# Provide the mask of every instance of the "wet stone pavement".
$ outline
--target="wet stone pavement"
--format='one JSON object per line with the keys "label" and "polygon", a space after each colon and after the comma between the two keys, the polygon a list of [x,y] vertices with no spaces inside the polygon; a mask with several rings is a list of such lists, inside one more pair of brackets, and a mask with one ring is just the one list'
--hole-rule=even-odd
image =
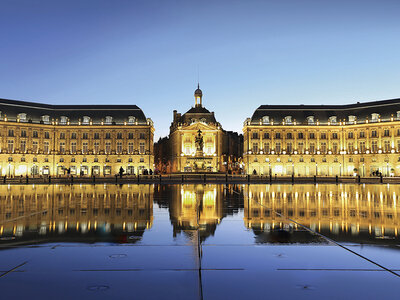
{"label": "wet stone pavement", "polygon": [[375,299],[397,298],[400,293],[399,203],[400,185],[233,185],[201,184],[193,185],[32,185],[0,186],[0,287],[2,299],[255,299]]}

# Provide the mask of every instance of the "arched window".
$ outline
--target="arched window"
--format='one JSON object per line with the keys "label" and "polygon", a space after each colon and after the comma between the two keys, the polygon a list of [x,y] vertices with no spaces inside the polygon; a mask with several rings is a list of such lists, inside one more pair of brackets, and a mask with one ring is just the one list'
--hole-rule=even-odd
{"label": "arched window", "polygon": [[85,125],[89,125],[90,121],[90,117],[88,116],[83,116],[83,120],[82,124]]}
{"label": "arched window", "polygon": [[329,122],[332,124],[337,124],[337,116],[333,116],[329,117]]}
{"label": "arched window", "polygon": [[262,119],[262,123],[267,125],[268,124],[270,123],[270,119],[269,116],[264,116]]}
{"label": "arched window", "polygon": [[292,116],[286,116],[285,119],[285,123],[290,125],[291,123],[292,125]]}
{"label": "arched window", "polygon": [[113,120],[112,116],[106,116],[105,120],[105,124],[107,125],[111,125],[112,124],[112,120]]}
{"label": "arched window", "polygon": [[133,116],[129,116],[128,119],[128,124],[131,125],[135,124],[136,120],[137,119]]}
{"label": "arched window", "polygon": [[308,125],[314,125],[314,116],[309,116],[308,115],[307,120]]}

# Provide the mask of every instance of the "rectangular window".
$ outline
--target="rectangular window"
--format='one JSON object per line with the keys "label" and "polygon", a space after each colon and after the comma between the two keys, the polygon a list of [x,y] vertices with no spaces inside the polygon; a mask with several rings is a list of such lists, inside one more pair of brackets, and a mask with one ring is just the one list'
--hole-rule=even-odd
{"label": "rectangular window", "polygon": [[353,139],[354,137],[354,133],[351,131],[352,132],[348,132],[348,137],[349,139]]}
{"label": "rectangular window", "polygon": [[332,139],[338,139],[338,133],[334,132],[333,134],[332,132]]}
{"label": "rectangular window", "polygon": [[142,139],[145,139],[145,133],[140,133],[140,137],[138,138]]}
{"label": "rectangular window", "polygon": [[384,131],[384,135],[385,137],[389,137],[390,135],[390,130],[389,129],[385,129]]}
{"label": "rectangular window", "polygon": [[292,139],[292,133],[287,133],[287,139]]}
{"label": "rectangular window", "polygon": [[315,153],[315,144],[314,143],[310,143],[309,147],[310,151],[309,149],[310,153]]}
{"label": "rectangular window", "polygon": [[400,140],[397,140],[397,151],[400,152]]}
{"label": "rectangular window", "polygon": [[38,131],[34,130],[36,131],[32,131],[34,132],[32,134],[33,138],[38,138]]}
{"label": "rectangular window", "polygon": [[264,135],[264,139],[270,139],[270,134],[267,132],[265,132]]}
{"label": "rectangular window", "polygon": [[122,142],[118,142],[117,145],[117,153],[120,154],[122,153]]}
{"label": "rectangular window", "polygon": [[252,132],[252,138],[254,139],[258,139],[258,132]]}
{"label": "rectangular window", "polygon": [[26,131],[27,130],[21,130],[21,137],[26,137],[27,136]]}
{"label": "rectangular window", "polygon": [[75,154],[77,150],[77,146],[76,142],[71,142],[71,153],[74,154]]}
{"label": "rectangular window", "polygon": [[140,149],[139,150],[140,154],[144,154],[145,152],[145,143],[144,142],[140,142]]}
{"label": "rectangular window", "polygon": [[65,139],[65,134],[66,133],[62,132],[60,134],[60,139]]}
{"label": "rectangular window", "polygon": [[350,142],[348,144],[348,151],[349,153],[353,153],[354,151],[353,144],[354,143]]}
{"label": "rectangular window", "polygon": [[14,141],[12,140],[8,140],[8,153],[13,153],[14,151]]}
{"label": "rectangular window", "polygon": [[94,139],[99,139],[99,134],[100,133],[96,132],[94,134]]}
{"label": "rectangular window", "polygon": [[338,151],[338,142],[337,144],[336,142],[332,144],[332,151],[335,155]]}
{"label": "rectangular window", "polygon": [[387,153],[389,153],[391,149],[390,145],[390,141],[384,141],[384,151]]}
{"label": "rectangular window", "polygon": [[100,147],[99,142],[95,142],[94,145],[94,153],[97,154],[99,153]]}
{"label": "rectangular window", "polygon": [[326,153],[327,151],[327,147],[325,142],[321,143],[321,151],[322,153]]}
{"label": "rectangular window", "polygon": [[44,154],[49,154],[50,151],[49,142],[47,141],[44,142],[44,146],[43,148]]}
{"label": "rectangular window", "polygon": [[304,133],[300,132],[298,134],[298,139],[303,139],[303,134]]}
{"label": "rectangular window", "polygon": [[50,133],[46,131],[44,134],[44,138],[47,139],[51,138],[50,137]]}
{"label": "rectangular window", "polygon": [[122,139],[122,132],[118,132],[117,135],[117,139]]}
{"label": "rectangular window", "polygon": [[134,144],[131,142],[129,142],[128,145],[128,152],[129,154],[133,154],[134,150]]}
{"label": "rectangular window", "polygon": [[371,133],[371,137],[377,137],[377,131],[375,130],[374,129]]}
{"label": "rectangular window", "polygon": [[275,146],[275,149],[277,153],[280,153],[281,151],[281,143],[279,142],[277,142]]}
{"label": "rectangular window", "polygon": [[59,146],[59,150],[61,154],[64,154],[65,152],[65,142],[60,142]]}
{"label": "rectangular window", "polygon": [[253,143],[253,145],[252,150],[253,154],[257,154],[258,152],[258,143]]}
{"label": "rectangular window", "polygon": [[280,139],[281,137],[281,136],[280,132],[276,132],[275,135],[275,139]]}
{"label": "rectangular window", "polygon": [[71,139],[76,139],[76,135],[77,137],[76,133],[71,133]]}
{"label": "rectangular window", "polygon": [[269,152],[270,154],[270,144],[268,143],[264,143],[264,152],[268,154]]}
{"label": "rectangular window", "polygon": [[106,142],[105,145],[105,152],[106,154],[110,154],[111,152],[111,142]]}
{"label": "rectangular window", "polygon": [[21,140],[20,145],[20,151],[21,153],[25,153],[26,151],[26,142],[25,140]]}
{"label": "rectangular window", "polygon": [[88,139],[88,133],[83,133],[82,138],[84,139]]}
{"label": "rectangular window", "polygon": [[309,139],[315,139],[315,133],[311,132],[313,133],[309,133]]}
{"label": "rectangular window", "polygon": [[372,149],[371,149],[373,153],[377,153],[378,151],[377,141],[372,141]]}
{"label": "rectangular window", "polygon": [[111,134],[107,132],[105,136],[106,139],[111,139]]}
{"label": "rectangular window", "polygon": [[326,138],[326,133],[321,133],[320,139],[321,138],[322,139],[326,139],[327,137]]}
{"label": "rectangular window", "polygon": [[361,142],[360,142],[359,146],[359,150],[361,153],[365,153],[366,147],[365,146],[365,142],[363,141]]}
{"label": "rectangular window", "polygon": [[38,151],[38,142],[37,141],[33,141],[32,144],[32,151],[33,153],[37,153]]}
{"label": "rectangular window", "polygon": [[82,154],[87,154],[88,152],[88,142],[83,142],[82,145]]}
{"label": "rectangular window", "polygon": [[133,132],[129,132],[128,135],[128,139],[133,139],[134,137],[134,133]]}
{"label": "rectangular window", "polygon": [[8,136],[10,137],[14,137],[14,130],[13,129],[9,129],[8,132]]}
{"label": "rectangular window", "polygon": [[288,142],[286,146],[286,150],[288,154],[292,153],[292,143]]}
{"label": "rectangular window", "polygon": [[360,131],[359,136],[361,138],[365,138],[365,132],[364,131]]}
{"label": "rectangular window", "polygon": [[298,151],[299,153],[303,153],[304,151],[304,143],[303,142],[299,142],[298,145]]}

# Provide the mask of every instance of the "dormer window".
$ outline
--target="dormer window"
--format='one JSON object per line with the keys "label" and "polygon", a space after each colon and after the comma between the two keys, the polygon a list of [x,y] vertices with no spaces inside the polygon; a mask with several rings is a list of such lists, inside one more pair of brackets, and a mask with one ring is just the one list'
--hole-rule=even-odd
{"label": "dormer window", "polygon": [[90,117],[88,116],[83,116],[83,120],[82,124],[85,125],[89,125],[90,123]]}
{"label": "dormer window", "polygon": [[314,116],[309,116],[308,115],[307,120],[308,125],[314,125]]}
{"label": "dormer window", "polygon": [[262,123],[267,125],[268,124],[270,123],[270,119],[269,116],[264,116],[262,119]]}
{"label": "dormer window", "polygon": [[129,116],[128,119],[128,124],[131,125],[135,124],[136,120],[137,119],[133,116]]}
{"label": "dormer window", "polygon": [[206,119],[205,118],[201,118],[200,121],[200,122],[205,123],[206,123]]}
{"label": "dormer window", "polygon": [[[398,111],[396,112],[397,118],[399,121],[400,119],[400,111]],[[0,115],[1,117],[1,113],[0,111]]]}
{"label": "dormer window", "polygon": [[65,116],[61,116],[60,119],[60,124],[62,125],[66,125],[68,120],[69,119]]}
{"label": "dormer window", "polygon": [[21,122],[25,122],[27,121],[27,117],[26,113],[19,113],[17,116],[18,120]]}
{"label": "dormer window", "polygon": [[107,125],[111,125],[113,120],[114,119],[110,116],[106,116],[105,120],[105,124]]}
{"label": "dormer window", "polygon": [[371,116],[371,122],[378,122],[379,116],[379,114],[377,113],[372,113]]}
{"label": "dormer window", "polygon": [[48,115],[44,115],[41,117],[41,121],[45,124],[50,124],[50,116]]}
{"label": "dormer window", "polygon": [[285,119],[285,124],[292,124],[292,116],[286,116]]}
{"label": "dormer window", "polygon": [[348,116],[348,119],[350,124],[354,124],[356,120],[356,116],[352,115]]}
{"label": "dormer window", "polygon": [[332,124],[337,124],[337,116],[333,116],[329,117],[329,122]]}

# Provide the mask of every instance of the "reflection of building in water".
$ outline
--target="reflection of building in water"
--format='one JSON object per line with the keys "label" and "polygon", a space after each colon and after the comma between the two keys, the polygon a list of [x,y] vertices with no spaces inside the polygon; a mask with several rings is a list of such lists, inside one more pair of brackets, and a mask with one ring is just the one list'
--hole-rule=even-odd
{"label": "reflection of building in water", "polygon": [[[265,241],[271,241],[271,237],[267,233],[275,232],[282,229],[286,231],[299,233],[303,231],[285,218],[278,215],[275,212],[292,219],[316,231],[340,240],[345,240],[349,236],[353,241],[358,240],[380,238],[397,237],[400,217],[398,213],[400,192],[400,188],[395,185],[294,185],[250,185],[246,187],[244,203],[245,210],[244,221],[247,228],[253,229],[256,234],[263,235]],[[296,235],[292,235],[291,238],[296,240]]]}
{"label": "reflection of building in water", "polygon": [[14,237],[16,241],[35,239],[52,240],[91,242],[97,240],[109,240],[121,242],[134,242],[143,234],[144,230],[152,226],[153,214],[153,188],[149,186],[127,185],[122,186],[110,185],[86,185],[76,186],[54,185],[50,186],[44,185],[30,186],[0,186],[0,235],[4,237]]}
{"label": "reflection of building in water", "polygon": [[176,185],[171,187],[173,189],[170,207],[171,222],[174,224],[174,236],[182,230],[194,230],[199,229],[201,238],[204,239],[215,232],[216,227],[220,222],[223,216],[222,202],[223,185],[202,185],[194,185],[180,186]]}

